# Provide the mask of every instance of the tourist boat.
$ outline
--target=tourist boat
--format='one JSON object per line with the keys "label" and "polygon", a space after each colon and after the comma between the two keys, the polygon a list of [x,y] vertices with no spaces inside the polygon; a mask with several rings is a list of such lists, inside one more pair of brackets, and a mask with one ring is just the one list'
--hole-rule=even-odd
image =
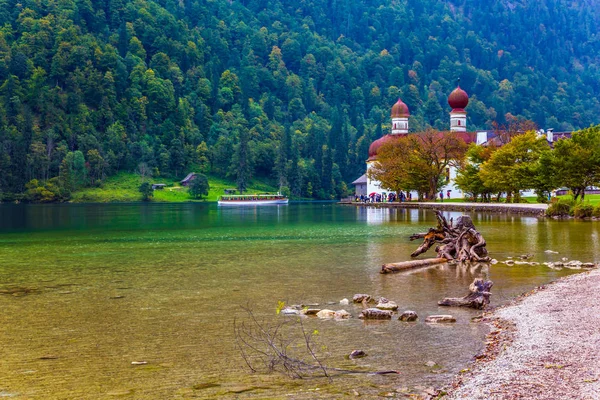
{"label": "tourist boat", "polygon": [[221,196],[218,201],[218,205],[227,206],[234,206],[257,205],[288,205],[288,198],[280,194],[261,194],[259,195],[231,195]]}

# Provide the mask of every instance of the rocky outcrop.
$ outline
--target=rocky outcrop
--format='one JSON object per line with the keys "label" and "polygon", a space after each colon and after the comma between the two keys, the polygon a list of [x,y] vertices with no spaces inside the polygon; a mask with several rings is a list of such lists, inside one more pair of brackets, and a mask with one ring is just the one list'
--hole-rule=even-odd
{"label": "rocky outcrop", "polygon": [[401,321],[409,322],[416,321],[418,318],[418,316],[416,312],[414,311],[408,310],[406,311],[405,311],[400,315],[398,319]]}
{"label": "rocky outcrop", "polygon": [[426,323],[452,323],[456,322],[456,319],[451,315],[430,315],[432,316],[428,316],[425,320]]}

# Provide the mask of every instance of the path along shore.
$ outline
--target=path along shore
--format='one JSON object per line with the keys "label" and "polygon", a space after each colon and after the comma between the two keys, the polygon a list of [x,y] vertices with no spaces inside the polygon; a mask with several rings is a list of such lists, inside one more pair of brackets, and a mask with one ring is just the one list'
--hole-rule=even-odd
{"label": "path along shore", "polygon": [[541,287],[484,317],[484,321],[490,323],[493,328],[488,337],[487,348],[471,369],[457,378],[445,399],[493,400],[518,399],[552,400],[559,399],[600,399],[600,269],[563,278],[554,283]]}
{"label": "path along shore", "polygon": [[540,216],[544,215],[549,205],[534,203],[485,203],[463,202],[417,202],[365,203],[350,201],[341,201],[340,204],[364,207],[375,207],[421,209],[434,209],[446,211],[475,212],[513,213]]}

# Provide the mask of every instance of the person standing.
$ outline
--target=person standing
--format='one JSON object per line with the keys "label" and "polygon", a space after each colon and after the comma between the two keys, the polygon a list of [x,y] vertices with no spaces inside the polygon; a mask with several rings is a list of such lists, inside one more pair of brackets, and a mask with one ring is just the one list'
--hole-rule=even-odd
{"label": "person standing", "polygon": [[440,191],[439,195],[441,202],[443,202],[444,196],[443,191]]}
{"label": "person standing", "polygon": [[451,190],[447,190],[446,197],[448,200],[449,198],[450,200]]}

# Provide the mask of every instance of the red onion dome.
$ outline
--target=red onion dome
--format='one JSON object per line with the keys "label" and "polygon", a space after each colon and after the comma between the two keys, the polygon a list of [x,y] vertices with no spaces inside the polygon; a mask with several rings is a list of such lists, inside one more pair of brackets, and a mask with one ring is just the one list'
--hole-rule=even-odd
{"label": "red onion dome", "polygon": [[464,109],[468,105],[469,99],[467,93],[458,86],[451,93],[448,98],[448,103],[452,109],[456,110],[460,110]]}
{"label": "red onion dome", "polygon": [[393,105],[391,112],[391,117],[394,118],[408,117],[410,116],[408,106],[399,98],[397,102]]}
{"label": "red onion dome", "polygon": [[401,135],[390,135],[388,134],[376,140],[370,145],[368,153],[369,157],[369,161],[375,160],[379,149],[381,146],[394,140]]}

